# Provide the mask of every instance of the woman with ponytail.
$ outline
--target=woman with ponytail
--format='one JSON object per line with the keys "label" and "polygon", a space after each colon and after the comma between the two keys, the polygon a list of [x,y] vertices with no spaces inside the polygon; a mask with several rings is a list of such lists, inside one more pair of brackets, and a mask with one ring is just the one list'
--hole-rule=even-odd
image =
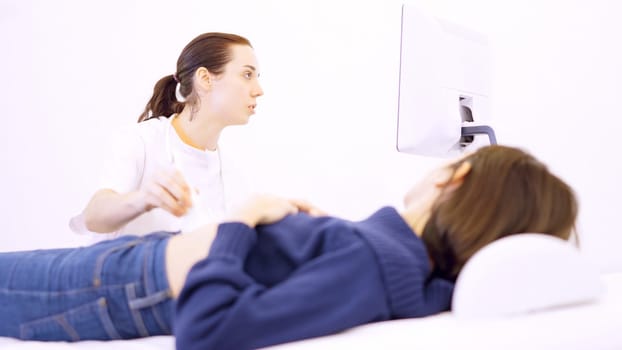
{"label": "woman with ponytail", "polygon": [[77,232],[115,233],[111,237],[126,233],[141,234],[156,231],[187,231],[207,222],[221,219],[236,189],[234,184],[229,183],[227,168],[222,159],[218,142],[222,130],[229,125],[246,124],[256,108],[256,99],[264,93],[258,81],[258,65],[252,46],[246,38],[234,34],[220,33],[203,33],[188,43],[179,56],[175,72],[160,79],[155,85],[153,94],[133,127],[115,138],[111,152],[112,156],[105,165],[99,187],[81,214],[71,219],[70,226]]}

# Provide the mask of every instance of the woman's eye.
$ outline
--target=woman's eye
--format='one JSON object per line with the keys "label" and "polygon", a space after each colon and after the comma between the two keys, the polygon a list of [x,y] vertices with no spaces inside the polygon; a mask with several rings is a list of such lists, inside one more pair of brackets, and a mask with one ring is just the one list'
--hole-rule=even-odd
{"label": "woman's eye", "polygon": [[252,72],[246,72],[245,71],[244,76],[246,79],[251,79],[253,75]]}

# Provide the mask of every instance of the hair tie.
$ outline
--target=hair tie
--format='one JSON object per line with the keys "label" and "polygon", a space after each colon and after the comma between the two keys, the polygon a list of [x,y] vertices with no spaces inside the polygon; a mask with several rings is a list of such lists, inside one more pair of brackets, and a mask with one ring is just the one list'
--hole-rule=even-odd
{"label": "hair tie", "polygon": [[173,75],[174,80],[178,83],[180,83],[180,80],[178,78],[176,73],[174,74]]}
{"label": "hair tie", "polygon": [[176,85],[175,92],[175,96],[177,101],[181,103],[185,103],[186,101],[186,100],[181,93],[181,84],[178,82]]}

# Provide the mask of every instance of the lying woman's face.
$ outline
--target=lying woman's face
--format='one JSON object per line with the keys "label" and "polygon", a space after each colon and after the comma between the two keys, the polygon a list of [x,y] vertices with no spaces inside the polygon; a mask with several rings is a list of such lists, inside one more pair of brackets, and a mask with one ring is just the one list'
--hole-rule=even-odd
{"label": "lying woman's face", "polygon": [[433,203],[443,194],[443,190],[446,189],[450,192],[461,184],[461,180],[470,172],[471,166],[470,162],[464,160],[472,153],[470,152],[461,157],[443,165],[432,171],[423,179],[412,188],[406,195],[404,199],[404,204],[406,209],[412,209],[416,208],[419,210],[426,209],[430,209]]}
{"label": "lying woman's face", "polygon": [[432,171],[421,180],[406,193],[404,200],[404,207],[407,209],[426,209],[431,208],[431,206],[439,196],[441,193],[443,186],[451,176],[452,170],[447,164]]}

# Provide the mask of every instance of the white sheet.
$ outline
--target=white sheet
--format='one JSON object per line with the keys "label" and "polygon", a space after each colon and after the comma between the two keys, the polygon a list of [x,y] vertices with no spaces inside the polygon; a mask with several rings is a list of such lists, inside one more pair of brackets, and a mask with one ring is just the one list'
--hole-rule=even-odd
{"label": "white sheet", "polygon": [[135,350],[175,350],[174,339],[172,336],[158,336],[139,339],[107,341],[87,341],[70,343],[66,342],[49,342],[27,341],[22,341],[10,338],[0,337],[0,350],[80,350],[84,349],[93,350],[108,350],[112,349]]}
{"label": "white sheet", "polygon": [[[603,298],[597,303],[572,306],[520,316],[498,319],[483,319],[478,321],[459,319],[449,312],[434,316],[423,318],[384,322],[362,326],[334,335],[285,344],[270,348],[276,350],[335,349],[493,349],[511,350],[515,349],[578,350],[622,350],[622,272],[602,276],[607,289]],[[0,338],[0,349],[37,350],[119,349],[138,350],[174,350],[174,339],[170,335],[140,339],[103,342],[99,341],[89,341],[73,343],[20,341],[8,338]]]}

